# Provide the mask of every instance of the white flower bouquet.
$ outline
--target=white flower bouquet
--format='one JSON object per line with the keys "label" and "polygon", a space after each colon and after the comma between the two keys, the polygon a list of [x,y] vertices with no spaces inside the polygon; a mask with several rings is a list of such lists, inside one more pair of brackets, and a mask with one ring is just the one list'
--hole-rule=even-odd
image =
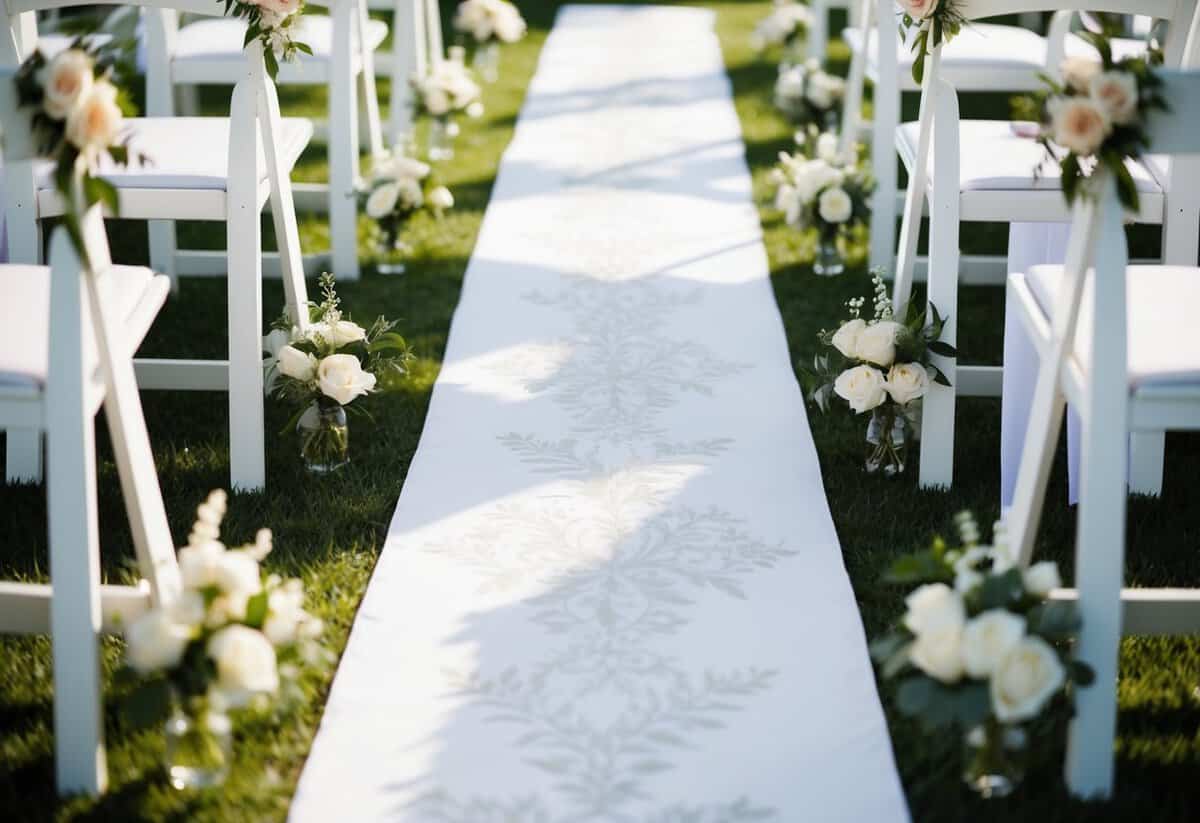
{"label": "white flower bouquet", "polygon": [[957,0],[898,0],[902,11],[901,28],[913,42],[914,62],[912,68],[912,76],[917,84],[922,83],[926,58],[933,48],[950,40],[960,32],[965,19],[959,9]]}
{"label": "white flower bouquet", "polygon": [[62,219],[79,254],[85,255],[79,223],[82,212],[101,202],[115,214],[119,211],[118,195],[114,185],[96,173],[100,161],[107,156],[116,166],[130,163],[130,152],[122,136],[125,114],[133,112],[133,105],[124,91],[114,82],[113,75],[120,55],[96,41],[79,38],[50,60],[38,49],[22,63],[14,78],[19,106],[30,111],[29,124],[30,150],[37,156],[50,158],[54,163],[53,179],[55,188],[68,206]]}
{"label": "white flower bouquet", "polygon": [[915,586],[905,600],[906,612],[892,630],[872,643],[871,652],[884,678],[897,680],[895,704],[903,714],[919,719],[929,731],[955,726],[967,736],[964,775],[973,789],[986,796],[1000,796],[1011,791],[1023,773],[1025,742],[1030,724],[1054,721],[1052,713],[1069,714],[1072,689],[1092,681],[1092,670],[1069,656],[1069,642],[1080,626],[1073,604],[1047,600],[1051,592],[1062,585],[1054,562],[1040,562],[1024,570],[1016,566],[1004,540],[1003,523],[996,524],[993,546],[981,545],[978,524],[968,511],[955,517],[962,545],[952,549],[938,536],[927,550],[897,558],[884,579],[900,585]]}
{"label": "white flower bouquet", "polygon": [[286,706],[301,693],[296,682],[305,666],[328,660],[328,654],[319,643],[323,623],[303,609],[304,595],[301,581],[266,573],[260,565],[273,546],[269,529],[259,529],[252,544],[229,548],[220,540],[220,526],[226,510],[227,495],[218,489],[199,508],[187,545],[177,551],[182,590],[173,598],[135,618],[127,627],[124,677],[135,683],[125,704],[126,715],[138,725],[157,720],[169,709],[167,753],[171,780],[178,788],[222,782],[231,759],[230,712],[248,707]]}
{"label": "white flower bouquet", "polygon": [[482,115],[481,90],[462,60],[461,47],[451,47],[459,49],[450,59],[439,61],[426,74],[414,76],[410,82],[413,89],[417,114],[426,114],[437,119],[448,118],[459,112],[475,117]]}
{"label": "white flower bouquet", "polygon": [[515,5],[507,0],[464,0],[458,5],[453,21],[453,26],[456,31],[471,37],[476,44],[483,44],[491,42],[514,43],[519,41],[526,35],[526,22]]}
{"label": "white flower bouquet", "polygon": [[397,324],[381,316],[367,329],[343,316],[331,273],[321,275],[322,303],[310,306],[310,323],[301,330],[286,316],[277,319],[263,344],[268,356],[264,364],[271,395],[297,408],[283,431],[295,426],[299,435],[301,456],[310,472],[320,474],[332,472],[348,462],[348,429],[346,409],[370,417],[369,412],[353,401],[362,396],[397,389],[414,357],[403,337],[394,331]]}
{"label": "white flower bouquet", "polygon": [[904,472],[910,413],[934,382],[949,387],[948,378],[932,363],[932,354],[955,358],[957,350],[940,339],[946,319],[930,304],[930,319],[916,301],[911,301],[903,323],[895,319],[882,275],[876,271],[872,277],[874,288],[874,312],[871,321],[860,317],[865,298],[853,298],[847,302],[850,317],[833,332],[822,330],[817,338],[834,352],[815,354],[811,368],[800,369],[808,398],[826,413],[834,396],[841,397],[855,414],[873,412],[869,429],[866,470],[892,476]]}
{"label": "white flower bouquet", "polygon": [[794,0],[775,0],[773,10],[756,25],[750,37],[751,48],[757,52],[763,52],[769,48],[781,46],[793,53],[803,43],[812,19],[812,15],[808,7]]}
{"label": "white flower bouquet", "polygon": [[1149,139],[1143,125],[1150,111],[1166,111],[1168,105],[1161,92],[1161,82],[1152,69],[1162,54],[1154,49],[1146,55],[1114,61],[1109,37],[1105,33],[1084,32],[1081,36],[1090,41],[1100,55],[1099,60],[1082,57],[1067,58],[1061,67],[1062,83],[1043,75],[1046,89],[1034,95],[1019,99],[1014,108],[1017,117],[1039,121],[1041,128],[1038,139],[1047,150],[1046,162],[1059,164],[1063,191],[1069,203],[1086,190],[1089,180],[1098,169],[1105,169],[1114,176],[1120,201],[1128,210],[1137,211],[1139,203],[1138,190],[1125,161],[1140,158],[1149,148]]}
{"label": "white flower bouquet", "polygon": [[428,210],[439,218],[454,205],[453,195],[446,187],[438,184],[431,166],[397,146],[392,152],[374,162],[366,184],[360,194],[363,207],[368,217],[375,221],[381,235],[381,247],[388,250],[399,250],[402,246],[399,240],[400,233],[408,220],[419,211]]}
{"label": "white flower bouquet", "polygon": [[774,90],[775,104],[787,118],[797,124],[816,123],[826,127],[835,127],[840,113],[840,106],[845,94],[845,79],[825,72],[817,60],[811,59],[800,64],[781,66]]}
{"label": "white flower bouquet", "polygon": [[295,28],[303,14],[304,0],[217,0],[224,4],[226,14],[245,20],[248,26],[245,38],[246,45],[255,40],[261,41],[266,70],[272,79],[277,75],[280,61],[294,61],[298,53],[312,54],[311,47],[294,39]]}

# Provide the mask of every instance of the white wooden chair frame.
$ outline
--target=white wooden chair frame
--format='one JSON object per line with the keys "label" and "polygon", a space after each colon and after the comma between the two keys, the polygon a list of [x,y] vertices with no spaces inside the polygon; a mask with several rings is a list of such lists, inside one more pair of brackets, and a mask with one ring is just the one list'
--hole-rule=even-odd
{"label": "white wooden chair frame", "polygon": [[[360,125],[365,133],[367,150],[376,158],[385,150],[375,81],[374,52],[365,36],[367,17],[366,0],[313,0],[328,7],[332,28],[332,49],[327,63],[300,57],[296,63],[281,63],[275,85],[328,85],[328,117],[323,129],[326,133],[329,159],[329,183],[292,184],[300,206],[329,213],[331,255],[311,256],[307,266],[312,274],[329,262],[339,280],[349,281],[359,279],[356,191],[361,183],[359,173]],[[173,116],[176,112],[174,86],[191,87],[200,84],[234,84],[243,73],[244,57],[231,60],[175,61],[174,45],[179,32],[178,15],[172,11],[157,10],[147,22],[147,114],[152,117]],[[225,262],[219,253],[177,250],[173,222],[156,221],[151,225],[152,267],[176,278],[181,274],[199,276],[224,274]]]}
{"label": "white wooden chair frame", "polygon": [[847,10],[851,27],[857,26],[859,5],[857,0],[808,0],[812,19],[807,36],[807,53],[810,58],[824,61],[827,55],[829,39],[830,11],[837,9]]}
{"label": "white wooden chair frame", "polygon": [[[951,345],[957,345],[959,266],[959,234],[961,222],[1065,222],[1071,218],[1059,190],[961,191],[958,92],[941,73],[942,46],[937,46],[927,59],[919,110],[919,135],[914,157],[904,156],[904,142],[896,131],[895,143],[909,171],[892,297],[897,312],[902,313],[912,293],[921,220],[927,206],[930,221],[927,284],[927,298],[947,319],[942,338]],[[1000,396],[1003,367],[959,365],[950,358],[935,357],[935,363],[946,375],[954,387],[934,386],[922,402],[923,427],[940,435],[922,439],[919,484],[925,488],[949,488],[952,483],[956,396]],[[1194,264],[1198,251],[1197,220],[1200,215],[1200,194],[1171,174],[1162,183],[1163,193],[1142,192],[1138,222],[1164,225],[1164,262]],[[1054,7],[1065,14],[1090,9],[1126,14],[1147,14],[1173,22],[1166,46],[1166,65],[1180,66],[1197,6],[1196,0],[1058,0]],[[1140,433],[1134,437],[1135,490],[1156,495],[1160,489],[1163,434]],[[967,0],[959,7],[968,21],[1049,7],[1051,0]],[[876,202],[887,203],[886,194]]]}
{"label": "white wooden chair frame", "polygon": [[367,0],[369,9],[382,10],[393,9],[393,34],[392,53],[379,55],[376,61],[379,71],[387,71],[391,79],[391,91],[388,134],[392,143],[401,142],[413,128],[412,93],[409,83],[411,77],[427,73],[434,63],[445,58],[441,14],[438,0]]}
{"label": "white wooden chair frame", "polygon": [[[92,208],[80,222],[90,267],[83,266],[64,228],[58,228],[51,237],[48,374],[44,388],[0,386],[0,425],[22,415],[47,431],[49,536],[51,584],[0,582],[0,633],[52,634],[57,785],[60,793],[102,793],[107,780],[103,730],[102,679],[98,641],[100,632],[115,632],[151,605],[169,602],[180,591],[179,573],[139,397],[125,322],[103,298],[100,284],[112,267],[100,209]],[[100,585],[94,416],[103,404],[142,579],[138,586]],[[17,134],[16,101],[9,70],[0,70],[0,107],[6,127],[9,156],[27,156],[28,140]],[[156,311],[168,293],[165,282],[156,292]],[[154,300],[149,286],[143,300]],[[29,162],[7,165],[6,171]]]}
{"label": "white wooden chair frame", "polygon": [[[1126,247],[1122,209],[1110,177],[1097,201],[1082,200],[1074,210],[1067,261],[1049,319],[1021,273],[1009,277],[1009,310],[1016,310],[1039,350],[1040,365],[1014,502],[1007,516],[1010,537],[1023,565],[1029,564],[1066,403],[1070,402],[1082,418],[1083,467],[1075,553],[1076,590],[1057,590],[1054,599],[1077,600],[1083,622],[1075,653],[1096,671],[1095,683],[1076,692],[1076,712],[1069,735],[1064,775],[1072,791],[1081,796],[1109,796],[1113,786],[1119,640],[1123,634],[1180,634],[1200,631],[1200,589],[1122,589],[1125,551],[1127,431],[1159,432],[1165,429],[1200,429],[1200,382],[1131,386],[1127,373]],[[1152,127],[1155,151],[1200,154],[1200,73],[1167,74],[1165,93],[1173,112],[1157,117]],[[1091,297],[1092,324],[1087,346],[1093,368],[1084,370],[1077,355],[1076,330],[1083,301],[1084,282],[1089,269],[1093,269]],[[1188,158],[1191,174],[1197,174],[1200,158]]]}
{"label": "white wooden chair frame", "polygon": [[[894,0],[860,0],[857,18],[862,21],[863,47],[853,50],[842,119],[842,149],[847,149],[868,130],[874,176],[878,185],[872,202],[869,263],[871,267],[891,268],[896,248],[896,221],[905,199],[905,192],[899,189],[894,143],[896,130],[900,125],[901,94],[920,92],[920,88],[896,58],[900,38]],[[1054,14],[1046,36],[1047,54],[1044,66],[1028,70],[1014,68],[974,72],[958,70],[950,80],[957,91],[978,92],[1025,92],[1041,88],[1038,70],[1055,72],[1064,55],[1067,35],[1076,12],[1068,10]],[[960,278],[965,282],[980,284],[1002,284],[1007,273],[1006,258],[995,255],[969,255],[962,258]],[[870,80],[874,89],[873,120],[863,123],[861,111],[865,80]],[[871,66],[868,44],[873,36],[877,41],[877,66]],[[915,273],[918,279],[925,274],[926,260],[917,258]]]}
{"label": "white wooden chair frame", "polygon": [[[119,187],[121,217],[155,222],[170,219],[224,221],[227,230],[229,359],[223,360],[140,359],[135,362],[139,384],[144,389],[227,391],[229,400],[231,486],[245,491],[265,487],[265,434],[262,356],[262,262],[260,214],[270,201],[288,310],[300,325],[307,323],[307,295],[289,173],[278,151],[282,124],[275,86],[266,75],[260,44],[256,41],[246,47],[243,74],[235,86],[231,100],[229,168],[226,190]],[[16,262],[39,263],[41,248],[39,220],[63,213],[61,198],[52,190],[37,191],[31,165],[6,175],[5,188],[10,258]],[[20,45],[36,43],[35,10],[77,5],[76,0],[5,0],[0,9],[0,22],[9,24],[0,31],[0,65],[17,66],[25,55]],[[38,480],[39,431],[32,429],[8,429],[8,480]],[[131,0],[134,5],[213,16],[223,7],[209,0]],[[260,138],[264,149],[265,175],[255,151],[245,151]],[[148,23],[160,18],[148,14]]]}

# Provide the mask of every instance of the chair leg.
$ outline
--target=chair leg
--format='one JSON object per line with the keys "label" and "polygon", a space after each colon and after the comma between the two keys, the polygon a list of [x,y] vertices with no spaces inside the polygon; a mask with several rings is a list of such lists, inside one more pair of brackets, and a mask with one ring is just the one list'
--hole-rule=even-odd
{"label": "chair leg", "polygon": [[827,51],[829,10],[824,0],[812,0],[810,5],[811,21],[808,36],[808,56],[813,59],[824,61]]}
{"label": "chair leg", "polygon": [[255,90],[244,82],[235,87],[231,107],[231,136],[227,226],[228,268],[228,301],[230,456],[231,485],[237,490],[254,491],[265,487],[264,392],[262,362],[261,214],[258,205],[258,182],[261,178],[257,152],[237,150],[238,146],[255,145],[259,128],[255,115]]}
{"label": "chair leg", "polygon": [[389,130],[388,137],[393,144],[400,142],[412,131],[411,92],[408,79],[420,71],[424,71],[427,61],[427,53],[424,17],[421,11],[422,0],[396,0],[393,21],[393,30]]}
{"label": "chair leg", "polygon": [[[874,87],[872,133],[872,172],[877,184],[871,206],[869,264],[871,268],[890,269],[896,262],[896,196],[898,188],[898,160],[894,141],[900,118],[900,95],[897,77],[894,72],[880,71]],[[873,26],[879,53],[895,53],[897,36],[894,25]],[[868,60],[867,40],[873,32],[865,29],[862,63]]]}
{"label": "chair leg", "polygon": [[[957,383],[954,360],[938,357],[935,363],[946,375],[952,387],[932,385],[922,404],[922,431],[927,434],[921,440],[921,456],[919,484],[922,488],[949,488],[952,484],[955,434],[956,388]],[[956,345],[958,242],[957,209],[950,213],[939,212],[934,201],[931,205],[932,221],[931,225],[928,284],[928,300],[946,320],[941,339],[952,346]]]}
{"label": "chair leg", "polygon": [[1130,432],[1130,453],[1129,486],[1131,492],[1156,497],[1161,495],[1163,480],[1163,466],[1165,455],[1165,432]]}
{"label": "chair leg", "polygon": [[41,431],[37,429],[21,429],[9,428],[6,433],[6,482],[11,483],[41,483],[43,471],[41,440]]}
{"label": "chair leg", "polygon": [[356,24],[358,35],[355,42],[360,55],[361,70],[356,78],[360,109],[362,116],[361,130],[365,131],[366,147],[374,159],[384,152],[381,120],[374,63],[374,53],[369,44],[366,35],[368,19],[366,3],[361,1],[358,5]]}
{"label": "chair leg", "polygon": [[357,252],[357,206],[355,194],[359,163],[358,108],[350,52],[355,8],[343,2],[333,9],[333,50],[331,79],[329,93],[329,216],[333,272],[340,281],[358,280],[359,270]]}
{"label": "chair leg", "polygon": [[179,288],[179,281],[176,265],[176,254],[177,250],[175,221],[170,220],[149,220],[148,226],[150,261],[151,268],[156,272],[166,275],[170,278],[172,294],[178,294]]}
{"label": "chair leg", "polygon": [[53,588],[51,612],[54,682],[54,717],[57,786],[60,794],[80,792],[96,795],[106,790],[107,778],[101,693],[102,681],[99,648],[101,617],[98,525],[96,494],[94,418],[88,396],[92,376],[86,353],[90,347],[83,337],[82,307],[84,286],[78,262],[64,232],[55,232],[51,297],[54,317],[78,318],[78,322],[64,324],[51,339],[48,382],[46,388],[50,570]]}

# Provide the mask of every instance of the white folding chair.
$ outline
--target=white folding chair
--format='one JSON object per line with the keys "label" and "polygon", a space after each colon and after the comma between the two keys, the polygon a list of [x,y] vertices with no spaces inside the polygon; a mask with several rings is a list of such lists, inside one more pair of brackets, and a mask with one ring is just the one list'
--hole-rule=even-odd
{"label": "white folding chair", "polygon": [[[943,69],[943,45],[933,49],[926,64],[918,121],[900,126],[895,132],[895,146],[909,173],[892,300],[900,312],[911,296],[919,231],[926,200],[930,219],[927,297],[948,320],[942,337],[951,345],[957,345],[960,222],[1065,222],[1071,217],[1062,197],[1056,165],[1047,163],[1040,178],[1033,173],[1046,157],[1043,147],[1034,141],[1014,133],[1009,120],[960,120],[957,90]],[[934,386],[923,401],[923,429],[938,432],[938,436],[922,438],[919,482],[922,487],[950,487],[953,476],[954,420],[957,396],[1000,396],[1002,367],[958,365],[951,359],[939,358],[938,364],[954,386]],[[1200,193],[1167,162],[1133,163],[1130,170],[1141,194],[1138,222],[1164,225],[1164,262],[1193,264],[1197,258]],[[1170,29],[1164,51],[1167,66],[1180,66],[1198,0],[1106,0],[1105,7],[1115,13],[1146,13],[1169,22]],[[969,23],[964,32],[988,17],[1051,6],[1052,0],[963,0],[959,7]],[[1162,434],[1146,437],[1144,461],[1160,460]],[[1058,0],[1052,7],[1078,10],[1096,0]],[[1137,475],[1150,478],[1156,473],[1143,467]]]}
{"label": "white folding chair", "polygon": [[[1184,330],[1190,328],[1194,308],[1200,301],[1200,267],[1175,265],[1129,265],[1122,211],[1112,178],[1105,172],[1099,200],[1080,199],[1075,206],[1066,265],[1040,266],[1008,278],[1008,311],[1015,311],[1039,349],[1040,365],[1014,502],[1007,516],[1010,539],[1025,566],[1030,560],[1066,402],[1070,402],[1082,418],[1082,478],[1075,552],[1076,590],[1055,591],[1055,599],[1077,600],[1083,623],[1075,654],[1096,671],[1095,683],[1076,692],[1076,714],[1070,727],[1065,773],[1071,789],[1081,796],[1108,795],[1112,790],[1119,641],[1123,634],[1180,634],[1200,631],[1200,589],[1122,589],[1126,512],[1127,432],[1200,428],[1200,348]],[[1149,125],[1155,151],[1190,154],[1175,161],[1191,181],[1200,176],[1200,73],[1164,73],[1164,94],[1173,110],[1155,116]]]}
{"label": "white folding chair", "polygon": [[391,10],[393,14],[393,37],[391,54],[382,54],[377,57],[376,66],[382,72],[387,72],[391,82],[388,136],[392,144],[402,141],[412,130],[412,93],[409,81],[415,75],[424,75],[434,62],[445,58],[439,0],[367,0],[368,8],[374,10]]}
{"label": "white folding chair", "polygon": [[[289,172],[312,135],[312,123],[302,118],[281,118],[275,86],[266,75],[260,43],[246,45],[241,76],[233,91],[230,117],[169,118],[132,118],[127,121],[130,146],[152,158],[148,165],[101,169],[103,174],[119,191],[121,217],[155,222],[180,219],[225,222],[227,237],[229,359],[222,361],[180,360],[141,360],[135,363],[141,388],[229,391],[231,486],[247,491],[265,486],[265,446],[262,356],[262,262],[260,214],[270,200],[288,311],[300,324],[306,323],[306,290]],[[40,220],[62,214],[64,206],[48,177],[48,166],[28,164],[24,171],[6,170],[4,184],[10,260],[34,264],[41,260]],[[35,10],[62,6],[72,0],[6,0],[0,10],[0,65],[17,66],[25,56],[19,44],[36,42]],[[37,479],[38,432],[8,430],[8,479]],[[131,0],[152,11],[183,11],[204,15],[220,14],[223,5],[207,0]],[[169,90],[169,83],[150,83],[151,96]],[[162,14],[149,14],[147,26],[165,25]],[[170,258],[154,245],[152,233],[152,259]],[[152,42],[165,43],[164,30]]]}
{"label": "white folding chair", "polygon": [[[901,94],[921,91],[912,76],[913,55],[909,44],[899,37],[895,0],[858,0],[858,18],[863,24],[846,29],[842,35],[852,53],[843,120],[843,149],[859,138],[864,80],[869,79],[873,86],[873,119],[869,125],[874,175],[878,184],[872,203],[870,266],[889,268],[895,252],[897,214],[904,195],[897,187],[897,165],[894,151],[895,131],[900,124]],[[1027,92],[1041,87],[1040,72],[1055,73],[1064,56],[1095,54],[1088,42],[1069,32],[1077,13],[1069,10],[1054,14],[1046,36],[1019,26],[975,22],[966,28],[943,49],[940,67],[943,77],[959,92]],[[1003,257],[980,255],[962,261],[964,272],[973,282],[1001,284],[1007,271]],[[1146,48],[1143,39],[1120,39],[1113,43],[1117,54],[1138,53]]]}
{"label": "white folding chair", "polygon": [[[301,207],[324,210],[329,214],[332,271],[343,281],[359,278],[357,246],[357,189],[359,184],[360,114],[367,147],[373,157],[382,155],[384,147],[375,79],[374,54],[388,34],[387,24],[367,17],[366,0],[319,0],[319,5],[328,5],[329,15],[308,13],[308,7],[295,28],[295,39],[313,48],[313,55],[300,54],[294,62],[282,62],[274,83],[278,85],[328,85],[328,120],[317,128],[327,132],[330,181],[326,184],[292,184]],[[244,74],[243,44],[247,23],[233,17],[207,18],[179,26],[176,13],[160,11],[162,25],[147,26],[147,115],[154,116],[195,113],[175,110],[172,85],[187,88],[202,84],[234,85]],[[167,251],[174,247],[173,225],[166,221],[155,223],[155,248]],[[194,274],[223,274],[219,260],[207,265],[183,264]],[[174,253],[161,259],[153,256],[150,264],[169,274],[176,273]],[[195,254],[181,256],[196,261]],[[328,267],[316,262],[312,268]]]}
{"label": "white folding chair", "polygon": [[[114,632],[151,605],[170,601],[179,592],[179,574],[142,411],[131,357],[169,294],[169,279],[140,267],[114,266],[109,259],[101,211],[94,207],[80,220],[88,264],[81,263],[64,227],[57,228],[50,239],[50,266],[0,264],[0,300],[19,309],[0,326],[0,424],[42,428],[47,432],[50,584],[0,582],[0,633],[51,634],[53,647],[54,715],[57,784],[60,793],[104,791],[106,783],[99,633]],[[138,586],[100,585],[94,416],[103,404],[142,579]],[[5,149],[9,157],[28,157],[29,140],[17,109],[11,69],[0,69],[0,114],[5,126]]]}

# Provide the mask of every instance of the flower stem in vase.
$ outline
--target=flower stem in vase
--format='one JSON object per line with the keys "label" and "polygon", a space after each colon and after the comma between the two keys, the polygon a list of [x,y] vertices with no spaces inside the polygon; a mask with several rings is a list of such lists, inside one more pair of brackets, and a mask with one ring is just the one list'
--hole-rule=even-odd
{"label": "flower stem in vase", "polygon": [[448,116],[433,118],[429,128],[428,155],[430,159],[435,161],[452,159],[454,155],[454,137],[457,133],[457,124]]}
{"label": "flower stem in vase", "polygon": [[397,257],[403,258],[411,252],[411,246],[399,239],[398,231],[394,234],[382,230],[377,237],[377,244],[378,260],[375,267],[378,273],[384,275],[403,275],[406,270],[406,264],[401,260],[393,259]]}
{"label": "flower stem in vase", "polygon": [[322,398],[313,402],[301,416],[297,424],[301,456],[306,469],[312,474],[328,474],[334,472],[349,462],[348,445],[349,438],[347,416],[344,408],[334,401]]}
{"label": "flower stem in vase", "polygon": [[983,799],[1002,798],[1008,796],[1017,788],[1024,776],[1024,755],[1027,741],[1025,732],[1021,728],[1003,726],[992,718],[984,723],[974,727],[966,734],[964,748],[963,779],[972,790]]}
{"label": "flower stem in vase", "polygon": [[836,230],[831,232],[821,231],[819,243],[813,266],[814,273],[819,276],[831,277],[841,275],[845,270],[845,265],[838,244],[838,235]]}
{"label": "flower stem in vase", "polygon": [[898,475],[904,472],[906,464],[907,441],[906,418],[892,403],[886,403],[873,410],[867,433],[867,444],[865,466],[867,473],[881,473],[889,477]]}
{"label": "flower stem in vase", "polygon": [[499,44],[494,39],[477,46],[473,58],[473,66],[486,83],[495,83],[499,78],[500,53]]}
{"label": "flower stem in vase", "polygon": [[188,697],[172,687],[171,692],[171,711],[165,725],[166,743],[164,757],[169,779],[173,787],[179,790],[207,788],[223,784],[227,777],[232,756],[232,735],[231,722],[225,714],[212,710],[204,697]]}

